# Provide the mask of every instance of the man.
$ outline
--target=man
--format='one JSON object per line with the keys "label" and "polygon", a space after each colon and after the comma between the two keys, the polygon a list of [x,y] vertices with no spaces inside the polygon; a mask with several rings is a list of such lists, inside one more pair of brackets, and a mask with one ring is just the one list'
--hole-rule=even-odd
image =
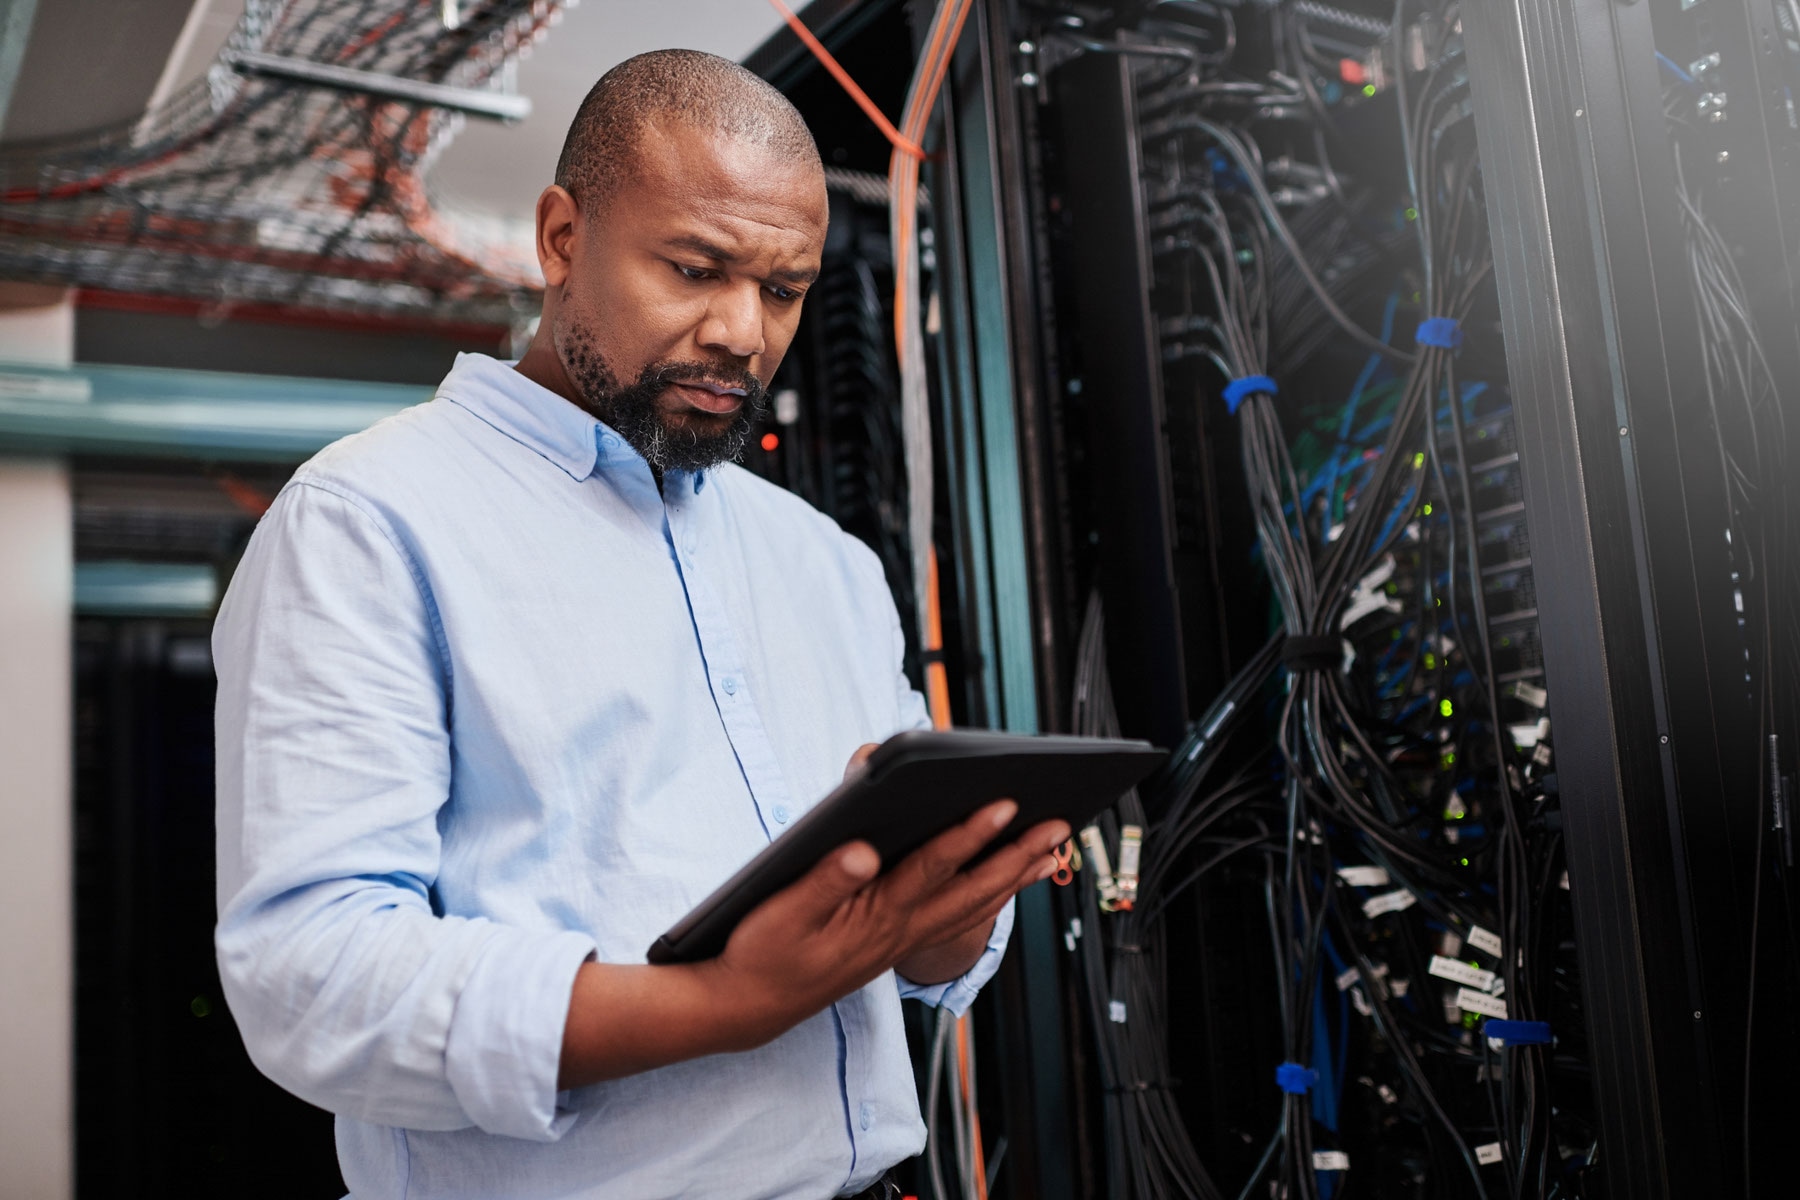
{"label": "man", "polygon": [[964,1011],[1004,950],[1014,892],[1047,874],[1065,826],[1043,825],[969,871],[960,868],[1012,815],[1007,801],[992,806],[880,876],[874,851],[852,843],[749,916],[715,962],[647,967],[651,941],[836,783],[853,751],[925,719],[900,670],[904,639],[875,556],[800,501],[733,466],[819,270],[828,213],[821,164],[799,115],[769,86],[724,59],[673,50],[633,58],[605,75],[583,104],[537,214],[537,248],[547,285],[539,331],[517,366],[461,355],[436,399],[327,449],[299,471],[258,527],[217,619],[220,965],[230,1005],[258,1067],[298,1095],[336,1112],[340,1161],[357,1200],[397,1197],[823,1197],[865,1190],[924,1141],[898,1007],[903,994]]}

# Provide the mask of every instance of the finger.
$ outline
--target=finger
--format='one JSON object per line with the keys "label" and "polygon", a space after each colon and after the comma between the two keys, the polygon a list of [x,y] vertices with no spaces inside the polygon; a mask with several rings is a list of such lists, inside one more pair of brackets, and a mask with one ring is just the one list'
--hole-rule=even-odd
{"label": "finger", "polygon": [[804,876],[767,903],[785,901],[795,906],[795,911],[785,915],[810,927],[821,927],[850,899],[878,875],[880,867],[879,854],[866,841],[853,841],[827,855]]}
{"label": "finger", "polygon": [[1061,819],[1041,823],[981,863],[935,889],[934,898],[946,911],[967,910],[999,902],[1055,871],[1056,864],[1049,853],[1069,837],[1069,825]]}
{"label": "finger", "polygon": [[879,747],[878,743],[865,743],[854,752],[846,768],[844,777],[846,781],[865,770],[869,758]]}
{"label": "finger", "polygon": [[966,820],[938,835],[907,857],[894,871],[894,886],[909,893],[926,894],[948,882],[961,868],[1009,824],[1017,814],[1017,804],[1010,799],[998,801],[983,807]]}

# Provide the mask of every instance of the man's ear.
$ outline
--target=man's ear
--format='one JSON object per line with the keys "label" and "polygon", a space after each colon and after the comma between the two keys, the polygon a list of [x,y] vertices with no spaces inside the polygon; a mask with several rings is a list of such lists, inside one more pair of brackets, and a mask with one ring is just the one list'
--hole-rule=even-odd
{"label": "man's ear", "polygon": [[547,288],[560,288],[567,279],[570,271],[578,208],[575,198],[564,188],[554,184],[543,189],[536,206],[536,252]]}

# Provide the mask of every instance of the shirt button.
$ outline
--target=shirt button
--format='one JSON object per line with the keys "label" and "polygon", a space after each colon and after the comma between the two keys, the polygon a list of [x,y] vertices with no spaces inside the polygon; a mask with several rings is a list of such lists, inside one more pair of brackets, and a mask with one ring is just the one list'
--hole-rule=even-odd
{"label": "shirt button", "polygon": [[772,815],[775,821],[779,824],[785,824],[789,818],[789,812],[785,805],[776,804],[772,811]]}
{"label": "shirt button", "polygon": [[614,434],[604,434],[602,440],[602,444],[607,450],[616,449],[619,444],[619,440]]}
{"label": "shirt button", "polygon": [[696,551],[697,544],[697,540],[695,536],[691,534],[685,538],[683,545],[685,552],[691,555]]}
{"label": "shirt button", "polygon": [[873,1112],[872,1105],[865,1102],[860,1106],[859,1123],[862,1130],[867,1131],[871,1128],[873,1121]]}
{"label": "shirt button", "polygon": [[722,680],[721,686],[727,695],[734,695],[737,689],[737,682],[734,677],[727,677]]}

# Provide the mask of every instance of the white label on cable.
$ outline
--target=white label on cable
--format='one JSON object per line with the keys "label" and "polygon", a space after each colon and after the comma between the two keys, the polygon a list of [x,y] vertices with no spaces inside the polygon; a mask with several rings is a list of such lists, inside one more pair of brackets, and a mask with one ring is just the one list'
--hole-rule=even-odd
{"label": "white label on cable", "polygon": [[1521,680],[1514,683],[1511,690],[1513,696],[1529,706],[1542,710],[1547,704],[1547,690]]}
{"label": "white label on cable", "polygon": [[1334,978],[1338,990],[1343,991],[1347,990],[1361,978],[1359,968],[1353,965],[1349,967]]}
{"label": "white label on cable", "polygon": [[1404,998],[1409,990],[1410,981],[1403,978],[1394,980],[1388,985],[1392,995],[1396,998]]}
{"label": "white label on cable", "polygon": [[[1486,1039],[1489,1049],[1497,1052],[1503,1050],[1506,1044],[1502,1039],[1491,1037]],[[1488,1068],[1484,1066],[1480,1069],[1487,1072]],[[1478,1076],[1478,1081],[1484,1076]],[[1497,1072],[1495,1076],[1497,1079]]]}
{"label": "white label on cable", "polygon": [[1328,1150],[1314,1151],[1312,1158],[1314,1170],[1341,1171],[1347,1171],[1351,1165],[1348,1155],[1342,1151]]}
{"label": "white label on cable", "polygon": [[1127,1010],[1124,1002],[1117,1000],[1110,1000],[1108,1012],[1110,1020],[1115,1023],[1125,1024],[1127,1020]]}
{"label": "white label on cable", "polygon": [[1353,1005],[1361,1016],[1368,1017],[1372,1015],[1372,1007],[1360,988],[1352,988],[1349,993]]}
{"label": "white label on cable", "polygon": [[1497,958],[1502,957],[1503,943],[1498,935],[1479,926],[1473,926],[1467,936],[1467,944]]}
{"label": "white label on cable", "polygon": [[1364,902],[1362,907],[1366,916],[1372,918],[1386,913],[1402,911],[1412,906],[1416,901],[1416,897],[1407,889],[1402,888],[1375,896]]}
{"label": "white label on cable", "polygon": [[1500,1143],[1493,1142],[1480,1145],[1474,1148],[1475,1157],[1480,1164],[1489,1165],[1500,1162],[1504,1156]]}
{"label": "white label on cable", "polygon": [[1491,993],[1494,973],[1459,960],[1435,954],[1431,959],[1428,970],[1431,975]]}
{"label": "white label on cable", "polygon": [[1339,868],[1337,873],[1344,883],[1353,887],[1377,887],[1386,886],[1390,881],[1389,873],[1383,868],[1378,866],[1347,866]]}
{"label": "white label on cable", "polygon": [[1072,930],[1065,930],[1064,935],[1065,946],[1069,952],[1073,952],[1076,947],[1076,937]]}
{"label": "white label on cable", "polygon": [[1500,1019],[1507,1019],[1507,1005],[1505,1001],[1481,991],[1466,986],[1459,988],[1456,999],[1457,1006],[1462,1010]]}
{"label": "white label on cable", "polygon": [[1570,890],[1569,872],[1565,869],[1562,873],[1560,878],[1559,885],[1562,890]]}
{"label": "white label on cable", "polygon": [[1391,1105],[1397,1103],[1398,1097],[1391,1087],[1385,1084],[1381,1084],[1377,1086],[1377,1093],[1384,1102]]}

